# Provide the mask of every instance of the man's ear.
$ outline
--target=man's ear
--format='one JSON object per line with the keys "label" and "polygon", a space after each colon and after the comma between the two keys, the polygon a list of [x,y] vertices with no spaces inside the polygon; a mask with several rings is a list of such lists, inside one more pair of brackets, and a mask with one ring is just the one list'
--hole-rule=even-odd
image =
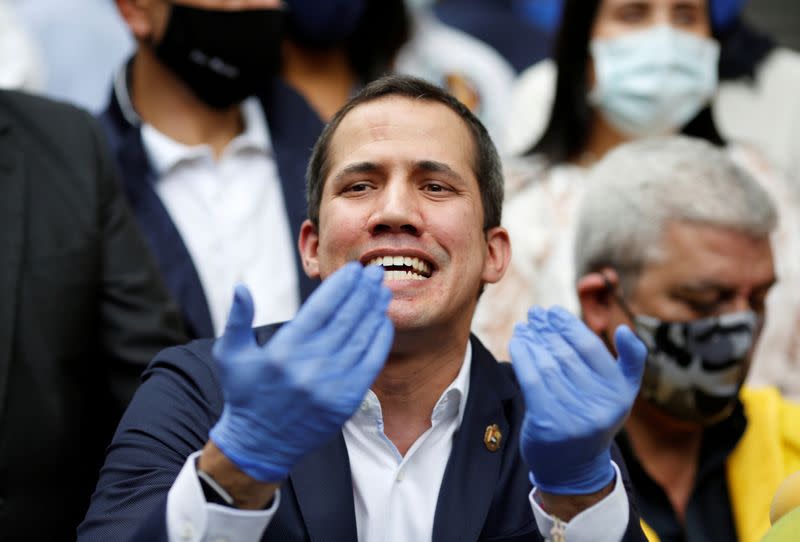
{"label": "man's ear", "polygon": [[150,0],[116,0],[119,13],[131,31],[137,41],[152,41],[154,33],[153,23],[151,19],[150,10]]}
{"label": "man's ear", "polygon": [[316,227],[310,220],[306,219],[301,226],[298,242],[298,247],[301,257],[305,273],[311,278],[315,279],[320,277],[318,258],[319,235]]}
{"label": "man's ear", "polygon": [[604,268],[597,272],[590,273],[580,278],[577,283],[577,292],[581,308],[581,314],[584,322],[595,333],[601,335],[606,333],[610,336],[614,331],[611,327],[614,319],[613,312],[616,305],[612,290],[618,288],[619,280],[617,272],[610,268]]}
{"label": "man's ear", "polygon": [[483,283],[496,283],[502,278],[508,267],[511,256],[511,245],[509,236],[506,229],[498,226],[490,229],[485,233],[487,244],[487,253],[482,276]]}

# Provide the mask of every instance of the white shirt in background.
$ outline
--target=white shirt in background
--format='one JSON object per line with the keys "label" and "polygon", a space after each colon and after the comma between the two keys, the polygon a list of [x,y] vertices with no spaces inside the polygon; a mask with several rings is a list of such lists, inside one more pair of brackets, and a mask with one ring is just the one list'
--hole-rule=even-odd
{"label": "white shirt in background", "polygon": [[215,334],[219,335],[224,329],[236,283],[244,283],[249,287],[255,302],[254,326],[292,319],[299,306],[300,296],[294,253],[294,245],[275,160],[262,108],[255,97],[243,102],[244,131],[233,139],[216,160],[209,145],[188,146],[172,140],[147,123],[142,126],[143,143],[158,178],[155,189],[182,237],[197,270],[207,301]]}

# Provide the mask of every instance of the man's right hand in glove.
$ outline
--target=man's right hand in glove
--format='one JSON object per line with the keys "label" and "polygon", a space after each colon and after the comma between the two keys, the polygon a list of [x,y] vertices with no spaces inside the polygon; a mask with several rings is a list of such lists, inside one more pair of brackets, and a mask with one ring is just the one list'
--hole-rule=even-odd
{"label": "man's right hand in glove", "polygon": [[[323,282],[301,308],[295,318],[286,324],[262,347],[257,344],[252,330],[253,302],[247,288],[238,285],[225,331],[213,348],[225,401],[222,415],[210,433],[210,438],[198,465],[233,495],[241,487],[241,504],[265,505],[257,502],[270,495],[298,461],[333,437],[356,410],[385,363],[393,341],[393,326],[386,313],[392,293],[382,285],[383,269],[377,266],[364,268],[357,262],[347,264]],[[273,488],[253,501],[247,478],[259,485]],[[238,477],[224,472],[228,461],[240,471]]]}

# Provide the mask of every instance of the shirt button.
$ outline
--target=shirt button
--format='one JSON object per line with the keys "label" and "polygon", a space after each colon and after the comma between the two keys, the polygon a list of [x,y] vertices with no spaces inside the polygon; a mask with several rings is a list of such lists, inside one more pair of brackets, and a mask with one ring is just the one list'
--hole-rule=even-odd
{"label": "shirt button", "polygon": [[360,406],[361,410],[364,412],[368,412],[369,410],[369,404],[367,401],[363,401]]}
{"label": "shirt button", "polygon": [[404,478],[404,469],[400,469],[397,473],[396,477],[396,481],[398,482],[402,482]]}

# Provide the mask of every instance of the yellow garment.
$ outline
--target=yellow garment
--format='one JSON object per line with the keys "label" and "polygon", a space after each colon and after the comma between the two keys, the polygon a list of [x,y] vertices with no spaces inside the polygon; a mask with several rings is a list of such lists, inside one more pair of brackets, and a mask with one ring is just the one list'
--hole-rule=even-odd
{"label": "yellow garment", "polygon": [[[728,459],[726,467],[729,494],[737,535],[740,542],[759,542],[770,526],[769,515],[770,505],[774,494],[780,484],[786,477],[800,469],[800,404],[784,400],[776,388],[744,388],[740,396],[747,419],[747,426],[745,432]],[[642,520],[642,528],[649,542],[660,542],[654,530]]]}

